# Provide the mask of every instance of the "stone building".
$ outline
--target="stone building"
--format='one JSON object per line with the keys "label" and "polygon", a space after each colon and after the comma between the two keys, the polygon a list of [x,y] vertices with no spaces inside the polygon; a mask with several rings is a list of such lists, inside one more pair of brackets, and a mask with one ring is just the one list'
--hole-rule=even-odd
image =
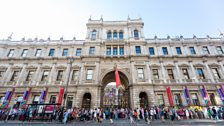
{"label": "stone building", "polygon": [[184,38],[181,36],[177,38],[159,38],[155,37],[151,39],[145,38],[143,29],[144,25],[142,19],[129,19],[122,21],[111,21],[95,20],[89,19],[87,25],[87,32],[85,40],[65,40],[61,37],[60,40],[42,39],[23,39],[19,41],[12,41],[10,38],[6,40],[0,40],[0,79],[1,83],[0,90],[0,98],[3,102],[7,90],[14,90],[10,102],[9,106],[20,104],[24,91],[29,89],[31,91],[28,97],[28,103],[39,103],[41,92],[47,89],[47,94],[44,103],[57,103],[59,96],[60,87],[64,87],[66,94],[65,105],[68,107],[100,107],[104,106],[104,88],[110,83],[115,81],[115,68],[117,65],[123,89],[119,89],[121,98],[117,107],[140,107],[164,105],[168,106],[170,105],[167,94],[166,89],[169,85],[171,89],[174,104],[180,106],[185,106],[187,105],[183,90],[186,85],[189,90],[192,105],[206,105],[201,95],[200,87],[205,86],[212,105],[223,105],[222,100],[218,91],[218,87],[224,84],[224,63],[223,58],[224,38],[222,35],[216,38],[212,38],[208,36],[204,38],[198,38],[195,36],[192,38]]}

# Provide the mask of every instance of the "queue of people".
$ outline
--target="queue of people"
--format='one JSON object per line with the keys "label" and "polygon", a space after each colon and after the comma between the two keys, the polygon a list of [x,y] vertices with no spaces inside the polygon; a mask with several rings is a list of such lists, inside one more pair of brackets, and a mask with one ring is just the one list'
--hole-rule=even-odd
{"label": "queue of people", "polygon": [[149,124],[153,121],[156,120],[162,120],[160,121],[164,122],[167,120],[175,121],[178,120],[201,119],[206,119],[223,120],[224,118],[224,107],[201,107],[200,109],[192,107],[160,107],[138,108],[134,109],[122,108],[98,108],[92,109],[76,108],[76,107],[68,109],[64,108],[57,107],[52,113],[49,113],[42,115],[44,113],[38,113],[38,109],[35,109],[31,107],[31,108],[22,109],[18,109],[14,108],[9,110],[0,110],[0,120],[12,120],[29,121],[33,121],[33,120],[38,118],[39,117],[44,117],[41,119],[48,119],[51,121],[53,120],[58,121],[63,123],[67,123],[73,121],[93,121],[101,123],[105,120],[110,120],[111,124],[112,123],[116,120],[122,120],[126,119],[126,120],[130,119],[130,123],[135,123],[141,120],[145,120],[145,122]]}

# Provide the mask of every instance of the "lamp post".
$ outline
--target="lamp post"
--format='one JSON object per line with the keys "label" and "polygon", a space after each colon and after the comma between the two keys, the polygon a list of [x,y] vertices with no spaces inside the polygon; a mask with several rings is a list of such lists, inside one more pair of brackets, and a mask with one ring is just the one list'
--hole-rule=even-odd
{"label": "lamp post", "polygon": [[68,59],[69,66],[69,70],[66,80],[66,84],[65,91],[63,99],[63,103],[62,106],[64,110],[64,108],[67,95],[68,86],[70,82],[70,76],[72,69],[72,64],[74,60],[75,59],[71,57],[69,58]]}

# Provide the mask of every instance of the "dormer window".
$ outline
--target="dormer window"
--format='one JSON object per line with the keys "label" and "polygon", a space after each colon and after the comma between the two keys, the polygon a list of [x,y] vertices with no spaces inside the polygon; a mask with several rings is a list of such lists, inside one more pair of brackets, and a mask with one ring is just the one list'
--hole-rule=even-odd
{"label": "dormer window", "polygon": [[111,39],[112,37],[112,35],[111,31],[108,31],[107,35],[107,39]]}
{"label": "dormer window", "polygon": [[139,34],[138,30],[134,30],[134,38],[137,39],[139,38]]}
{"label": "dormer window", "polygon": [[116,30],[113,34],[113,39],[117,39],[117,33]]}
{"label": "dormer window", "polygon": [[123,39],[123,32],[121,30],[119,33],[119,39]]}
{"label": "dormer window", "polygon": [[93,29],[92,34],[91,36],[92,40],[96,40],[96,36],[97,32],[98,31],[94,30]]}

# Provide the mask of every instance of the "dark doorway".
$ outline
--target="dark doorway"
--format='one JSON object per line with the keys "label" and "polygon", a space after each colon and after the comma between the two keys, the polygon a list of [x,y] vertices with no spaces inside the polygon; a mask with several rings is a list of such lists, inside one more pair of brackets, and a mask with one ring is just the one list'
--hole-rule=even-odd
{"label": "dark doorway", "polygon": [[141,108],[147,108],[148,106],[148,98],[146,93],[145,92],[141,92],[139,95],[140,105]]}
{"label": "dark doorway", "polygon": [[83,97],[82,106],[82,108],[89,109],[91,108],[91,94],[89,93],[85,93]]}

